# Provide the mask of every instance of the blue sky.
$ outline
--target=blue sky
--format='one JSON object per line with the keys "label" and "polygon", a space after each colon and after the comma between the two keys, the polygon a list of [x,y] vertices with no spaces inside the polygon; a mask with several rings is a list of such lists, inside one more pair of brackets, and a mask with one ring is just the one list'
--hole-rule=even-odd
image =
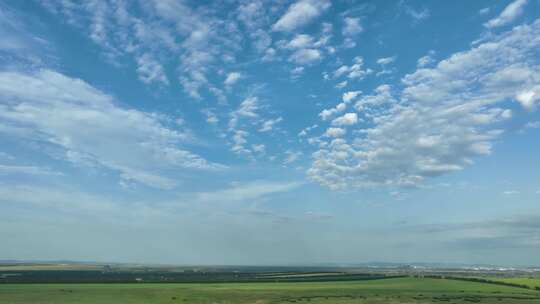
{"label": "blue sky", "polygon": [[309,0],[287,1],[184,1],[180,0],[124,1],[41,1],[0,1],[0,259],[54,259],[191,264],[270,264],[349,263],[373,261],[490,263],[516,265],[537,264],[540,250],[540,114],[540,2],[536,0],[494,1],[346,1]]}

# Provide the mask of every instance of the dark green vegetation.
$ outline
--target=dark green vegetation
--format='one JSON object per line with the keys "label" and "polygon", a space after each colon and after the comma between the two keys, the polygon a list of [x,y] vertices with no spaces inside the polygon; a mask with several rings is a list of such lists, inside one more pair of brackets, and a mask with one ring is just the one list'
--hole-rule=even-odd
{"label": "dark green vegetation", "polygon": [[406,277],[408,278],[396,278],[340,282],[234,283],[174,284],[8,284],[0,284],[0,303],[5,304],[39,303],[48,304],[81,303],[85,304],[110,303],[125,303],[129,304],[144,303],[252,303],[258,304],[271,303],[321,304],[338,303],[498,303],[540,303],[540,293],[533,290],[484,283],[441,279]]}
{"label": "dark green vegetation", "polygon": [[87,266],[77,268],[71,265],[62,270],[57,264],[50,267],[43,265],[31,266],[27,265],[17,266],[0,268],[0,284],[17,283],[143,283],[208,283],[231,282],[301,282],[370,280],[404,276],[403,274],[391,273],[376,273],[348,271],[333,271],[328,268],[321,269],[311,268],[262,267],[214,268],[210,267],[200,268],[158,267],[130,266],[122,266],[112,267],[107,265],[99,267],[95,266],[91,267]]}

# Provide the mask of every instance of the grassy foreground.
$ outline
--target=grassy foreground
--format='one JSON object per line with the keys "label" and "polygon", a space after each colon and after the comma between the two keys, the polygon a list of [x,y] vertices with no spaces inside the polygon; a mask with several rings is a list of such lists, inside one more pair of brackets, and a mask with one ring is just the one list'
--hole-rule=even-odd
{"label": "grassy foreground", "polygon": [[540,293],[536,291],[511,287],[480,283],[451,280],[420,278],[397,278],[367,281],[300,283],[224,283],[214,284],[210,283],[198,284],[8,284],[0,285],[0,304],[40,303],[48,304],[79,303],[83,304],[110,303],[202,303],[206,304],[247,303],[257,304],[272,303],[320,304],[327,303],[497,303],[540,303]]}

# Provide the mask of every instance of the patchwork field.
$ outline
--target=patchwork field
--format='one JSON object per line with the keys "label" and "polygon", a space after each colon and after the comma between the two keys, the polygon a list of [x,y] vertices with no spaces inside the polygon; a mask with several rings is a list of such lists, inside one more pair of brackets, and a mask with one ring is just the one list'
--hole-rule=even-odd
{"label": "patchwork field", "polygon": [[50,304],[79,303],[85,304],[114,303],[136,304],[141,303],[199,303],[203,304],[248,303],[262,304],[267,303],[307,303],[312,304],[341,303],[345,304],[354,303],[517,303],[540,303],[540,292],[527,289],[481,283],[439,279],[417,278],[393,278],[377,280],[342,282],[307,282],[285,283],[214,283],[192,284],[148,284],[144,283],[118,284],[0,284],[0,304],[20,304],[25,303],[40,304]]}

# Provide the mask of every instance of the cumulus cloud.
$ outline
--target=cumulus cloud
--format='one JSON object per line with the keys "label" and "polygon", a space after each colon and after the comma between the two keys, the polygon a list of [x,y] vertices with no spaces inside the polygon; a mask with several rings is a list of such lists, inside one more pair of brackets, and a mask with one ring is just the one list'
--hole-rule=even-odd
{"label": "cumulus cloud", "polygon": [[362,69],[363,65],[363,57],[358,56],[353,59],[353,64],[349,66],[345,65],[340,66],[339,68],[335,70],[333,74],[334,78],[338,78],[345,75],[351,79],[357,79],[361,80],[373,72],[371,69]]}
{"label": "cumulus cloud", "polygon": [[309,23],[314,19],[318,17],[327,9],[331,6],[331,2],[327,0],[300,0],[292,4],[291,4],[285,13],[271,28],[275,31],[280,31],[289,32],[294,30]]}
{"label": "cumulus cloud", "polygon": [[290,61],[291,61],[297,64],[302,65],[309,64],[318,61],[323,58],[322,57],[322,52],[317,49],[300,49],[293,53],[290,57]]}
{"label": "cumulus cloud", "polygon": [[286,47],[290,49],[301,49],[313,46],[314,40],[310,35],[304,34],[297,34],[293,39],[286,44]]}
{"label": "cumulus cloud", "polygon": [[516,0],[507,6],[505,8],[499,16],[490,20],[483,25],[487,28],[493,28],[503,26],[512,22],[523,13],[524,7],[528,1],[526,0]]}
{"label": "cumulus cloud", "polygon": [[[0,72],[0,117],[3,123],[22,131],[12,135],[22,139],[35,141],[61,149],[64,159],[78,165],[100,167],[118,172],[122,180],[134,181],[154,187],[168,189],[176,185],[174,180],[161,174],[162,169],[173,167],[189,169],[215,169],[224,167],[210,162],[197,155],[178,146],[188,139],[188,135],[165,126],[162,118],[158,115],[120,107],[115,104],[115,99],[79,79],[71,78],[51,70],[40,70],[31,73],[13,72]],[[7,135],[11,135],[8,128]]]}
{"label": "cumulus cloud", "polygon": [[343,94],[342,97],[343,102],[348,103],[355,99],[358,96],[363,92],[361,91],[350,91]]}
{"label": "cumulus cloud", "polygon": [[281,49],[292,51],[292,53],[289,57],[289,60],[299,65],[306,65],[321,60],[323,57],[324,48],[326,47],[331,36],[331,26],[330,28],[324,23],[321,35],[317,38],[306,34],[296,34],[290,41],[280,40],[275,44]]}
{"label": "cumulus cloud", "polygon": [[259,128],[259,132],[267,132],[272,131],[275,125],[283,120],[282,117],[279,117],[275,119],[271,119],[264,121],[260,129]]}
{"label": "cumulus cloud", "polygon": [[242,76],[240,72],[232,72],[228,73],[224,83],[226,86],[230,86],[234,85],[237,81],[241,79]]}
{"label": "cumulus cloud", "polygon": [[384,104],[389,104],[397,102],[392,94],[390,85],[384,84],[379,86],[375,90],[375,94],[369,95],[364,96],[357,101],[355,105],[356,110],[360,112],[364,111],[367,107],[378,106]]}
{"label": "cumulus cloud", "polygon": [[540,84],[539,86],[533,87],[534,88],[524,90],[518,93],[515,98],[526,110],[531,111],[535,109],[537,104],[540,99]]}
{"label": "cumulus cloud", "polygon": [[391,56],[393,57],[389,57],[379,58],[376,62],[381,65],[386,65],[394,62],[396,58],[395,56]]}
{"label": "cumulus cloud", "polygon": [[258,153],[263,154],[266,152],[266,146],[263,144],[254,144],[251,146],[253,151]]}
{"label": "cumulus cloud", "polygon": [[[151,0],[143,2],[115,1],[100,1],[93,0],[81,2],[61,1],[40,1],[43,5],[53,13],[58,15],[70,25],[86,32],[89,38],[100,47],[106,61],[116,66],[120,66],[123,59],[130,58],[136,62],[136,71],[141,81],[146,84],[156,83],[165,84],[169,82],[163,67],[173,64],[177,65],[175,70],[180,83],[185,92],[194,99],[201,99],[201,89],[211,89],[216,86],[208,76],[209,72],[217,70],[216,63],[234,61],[234,54],[238,49],[237,44],[241,37],[234,28],[232,20],[225,27],[222,19],[209,11],[218,11],[220,3],[208,3],[202,8],[196,10],[183,1],[171,1]],[[249,7],[244,10],[244,16],[258,9]],[[254,37],[258,31],[252,30],[249,36]],[[263,41],[265,36],[257,40]],[[179,58],[174,61],[170,58]]]}
{"label": "cumulus cloud", "polygon": [[334,108],[326,109],[325,109],[319,113],[320,118],[324,121],[327,120],[333,116],[342,112],[346,109],[347,105],[345,102],[344,102],[337,104]]}
{"label": "cumulus cloud", "polygon": [[332,125],[337,126],[349,126],[358,123],[358,115],[355,113],[347,113],[337,118],[332,121]]}
{"label": "cumulus cloud", "polygon": [[363,32],[363,27],[362,27],[360,22],[360,18],[346,17],[344,19],[344,23],[342,31],[343,36],[353,36]]}
{"label": "cumulus cloud", "polygon": [[342,128],[331,127],[326,130],[325,135],[329,137],[341,137],[346,134],[346,130]]}
{"label": "cumulus cloud", "polygon": [[261,23],[265,16],[264,15],[265,10],[264,5],[261,1],[250,1],[239,5],[237,9],[238,13],[237,18],[245,24],[248,29],[253,30],[258,29],[261,25]]}
{"label": "cumulus cloud", "polygon": [[418,68],[422,68],[427,66],[435,62],[435,61],[433,57],[434,53],[433,51],[430,51],[428,55],[422,57],[417,60],[417,66]]}
{"label": "cumulus cloud", "polygon": [[364,96],[356,102],[355,107],[369,126],[352,132],[354,138],[348,141],[341,138],[329,139],[313,155],[314,161],[308,173],[313,180],[334,189],[353,187],[380,186],[417,186],[428,178],[461,170],[473,164],[476,157],[491,154],[493,147],[492,142],[504,132],[503,122],[512,117],[512,111],[505,108],[505,102],[513,100],[522,104],[525,109],[530,109],[536,95],[522,92],[536,92],[540,79],[539,49],[540,19],[531,24],[523,25],[501,34],[469,50],[456,53],[431,68],[422,68],[402,78],[404,89],[394,97],[390,86],[380,86],[373,95]]}

